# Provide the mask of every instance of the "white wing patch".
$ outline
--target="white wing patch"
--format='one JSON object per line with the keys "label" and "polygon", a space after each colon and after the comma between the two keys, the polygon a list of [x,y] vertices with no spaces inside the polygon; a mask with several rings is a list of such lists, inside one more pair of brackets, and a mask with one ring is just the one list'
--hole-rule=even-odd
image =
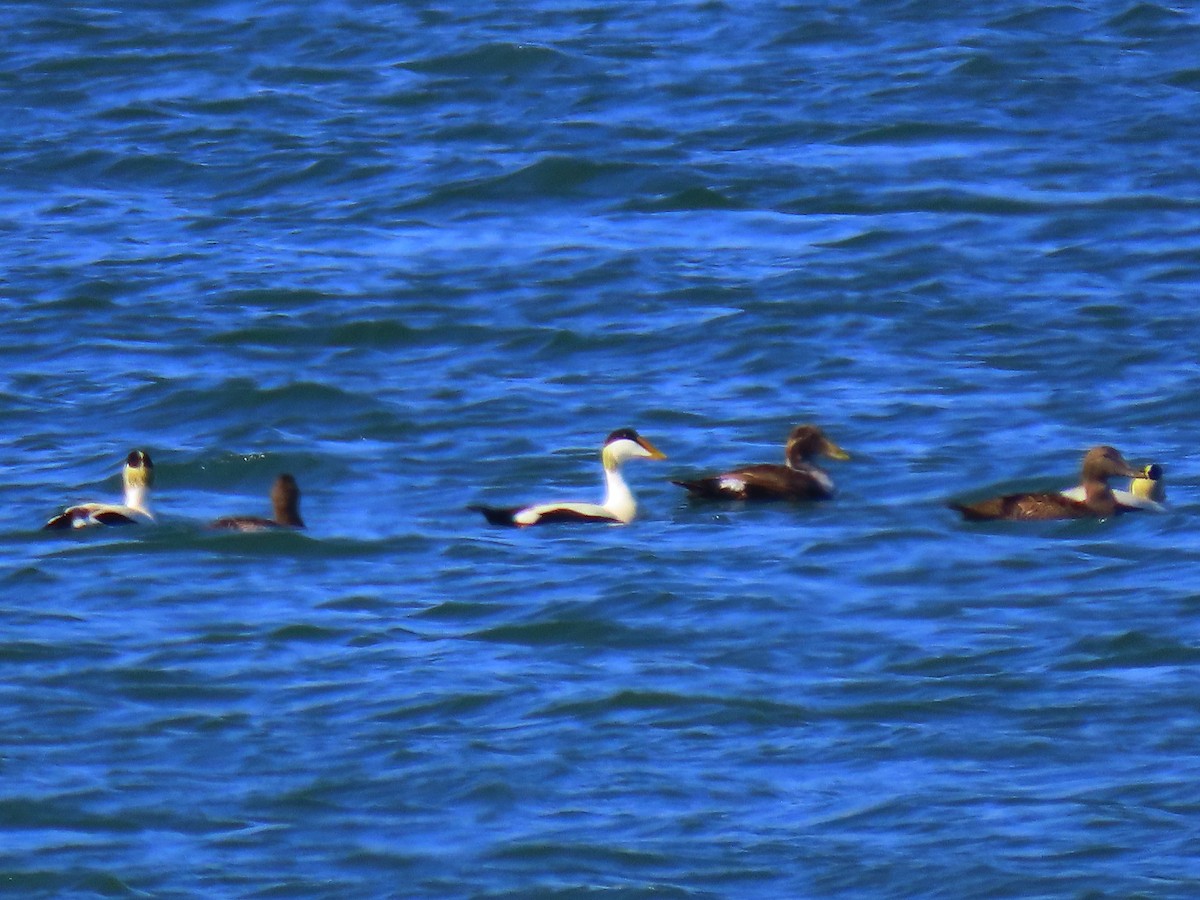
{"label": "white wing patch", "polygon": [[741,478],[731,475],[725,475],[720,478],[718,484],[719,488],[723,490],[738,493],[744,492],[746,485],[745,481]]}
{"label": "white wing patch", "polygon": [[514,523],[521,525],[531,525],[536,523],[540,518],[546,507],[542,506],[533,506],[520,511],[513,516]]}
{"label": "white wing patch", "polygon": [[1070,489],[1061,491],[1061,495],[1068,499],[1080,502],[1086,501],[1086,489],[1081,485]]}
{"label": "white wing patch", "polygon": [[597,504],[573,502],[539,504],[525,508],[514,515],[513,522],[522,526],[533,525],[549,514],[559,511],[574,513],[580,516],[613,520],[616,524],[621,521],[612,511],[605,507]]}
{"label": "white wing patch", "polygon": [[149,514],[125,505],[97,503],[86,503],[68,509],[63,513],[71,517],[71,524],[73,528],[81,528],[107,525],[100,516],[107,514],[114,514],[138,522],[153,522],[153,517]]}
{"label": "white wing patch", "polygon": [[827,493],[832,494],[835,490],[833,481],[824,471],[814,468],[809,473]]}

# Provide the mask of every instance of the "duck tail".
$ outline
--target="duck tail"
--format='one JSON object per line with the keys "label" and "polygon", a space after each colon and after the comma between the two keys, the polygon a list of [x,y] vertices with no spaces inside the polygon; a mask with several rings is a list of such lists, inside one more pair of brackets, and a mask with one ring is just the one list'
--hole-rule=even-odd
{"label": "duck tail", "polygon": [[965,521],[983,521],[991,519],[995,517],[975,506],[956,502],[948,502],[947,507],[960,513]]}
{"label": "duck tail", "polygon": [[490,524],[504,526],[515,526],[514,516],[519,508],[506,508],[494,507],[481,504],[471,504],[467,508],[481,513]]}

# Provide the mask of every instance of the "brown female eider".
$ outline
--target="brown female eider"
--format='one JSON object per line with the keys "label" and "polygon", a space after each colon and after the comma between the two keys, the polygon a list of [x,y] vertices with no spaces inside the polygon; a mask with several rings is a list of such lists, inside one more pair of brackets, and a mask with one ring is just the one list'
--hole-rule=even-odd
{"label": "brown female eider", "polygon": [[818,426],[807,424],[794,427],[790,434],[785,449],[786,465],[770,464],[752,464],[733,469],[720,474],[693,480],[672,482],[689,491],[694,498],[756,501],[763,500],[818,500],[832,497],[835,490],[832,479],[811,461],[817,454],[838,460],[848,460],[849,455],[825,435]]}
{"label": "brown female eider", "polygon": [[148,506],[149,491],[154,479],[154,469],[150,456],[140,449],[128,453],[123,471],[124,504],[88,503],[72,506],[52,518],[43,526],[43,530],[63,530],[96,526],[128,525],[153,522],[154,518]]}
{"label": "brown female eider", "polygon": [[1138,477],[1142,473],[1132,468],[1113,447],[1099,446],[1087,451],[1082,464],[1082,499],[1074,499],[1059,492],[1039,492],[1011,494],[968,504],[951,503],[950,507],[962,513],[964,519],[972,521],[991,520],[1040,520],[1082,518],[1104,518],[1120,514],[1126,509],[1117,500],[1108,484],[1108,478],[1116,476]]}
{"label": "brown female eider", "polygon": [[605,441],[602,451],[602,460],[605,474],[606,496],[602,504],[571,502],[547,503],[521,507],[503,508],[472,504],[469,508],[481,512],[490,524],[523,527],[554,522],[601,522],[611,524],[627,524],[634,519],[637,506],[631,491],[621,475],[619,466],[631,459],[664,459],[665,455],[631,428],[624,428],[611,433]]}
{"label": "brown female eider", "polygon": [[209,528],[253,532],[283,528],[302,529],[306,527],[299,513],[300,490],[293,476],[289,474],[280,474],[274,483],[271,492],[271,497],[274,513],[274,519],[268,519],[252,516],[237,516],[223,517],[211,522]]}

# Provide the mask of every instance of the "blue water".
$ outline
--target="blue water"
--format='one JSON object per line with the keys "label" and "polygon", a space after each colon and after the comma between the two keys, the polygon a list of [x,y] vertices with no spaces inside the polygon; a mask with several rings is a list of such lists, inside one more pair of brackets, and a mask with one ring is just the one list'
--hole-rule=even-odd
{"label": "blue water", "polygon": [[[0,461],[0,890],[16,896],[792,897],[1195,896],[1200,887],[1200,542],[1197,538],[1200,284],[1200,15],[1187,4],[1121,2],[593,3],[541,0],[526,4],[234,3],[128,4],[127,8],[0,2]],[[1099,442],[1165,467],[1171,511],[1104,522],[966,525],[943,505],[950,498],[1075,483],[1082,451]],[[669,479],[780,457],[789,427],[818,421],[854,458],[828,464],[841,493],[825,505],[742,508],[689,504]],[[630,528],[491,529],[465,505],[599,496],[599,442],[616,427],[636,427],[670,457],[626,468],[641,508]],[[133,447],[155,458],[157,528],[57,536],[37,528],[66,503],[120,496],[119,466]],[[270,481],[286,470],[302,485],[305,534],[215,535],[201,525],[218,514],[267,514]]]}

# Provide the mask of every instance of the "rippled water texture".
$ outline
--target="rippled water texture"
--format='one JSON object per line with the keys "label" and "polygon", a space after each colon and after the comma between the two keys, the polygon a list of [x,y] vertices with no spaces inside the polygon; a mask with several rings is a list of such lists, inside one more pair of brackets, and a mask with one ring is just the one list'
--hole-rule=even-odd
{"label": "rippled water texture", "polygon": [[[986,2],[402,4],[398,3],[91,5],[1,2],[0,328],[0,888],[17,896],[566,896],[743,897],[1195,896],[1200,815],[1200,595],[1196,450],[1200,170],[1200,17],[1188,4]],[[1103,522],[968,525],[944,506],[948,499],[1075,484],[1082,451],[1101,442],[1166,469],[1170,511]],[[750,508],[689,503],[670,481],[745,461],[778,461],[790,426],[818,421],[854,458],[828,464],[841,492],[828,504]],[[641,508],[631,527],[510,531],[488,527],[466,504],[598,497],[603,435],[634,426],[670,457],[626,467]],[[48,536],[37,529],[66,503],[120,496],[119,466],[133,447],[154,456],[159,527]],[[215,515],[269,513],[268,488],[281,471],[302,486],[306,533],[223,535],[202,527]]]}

